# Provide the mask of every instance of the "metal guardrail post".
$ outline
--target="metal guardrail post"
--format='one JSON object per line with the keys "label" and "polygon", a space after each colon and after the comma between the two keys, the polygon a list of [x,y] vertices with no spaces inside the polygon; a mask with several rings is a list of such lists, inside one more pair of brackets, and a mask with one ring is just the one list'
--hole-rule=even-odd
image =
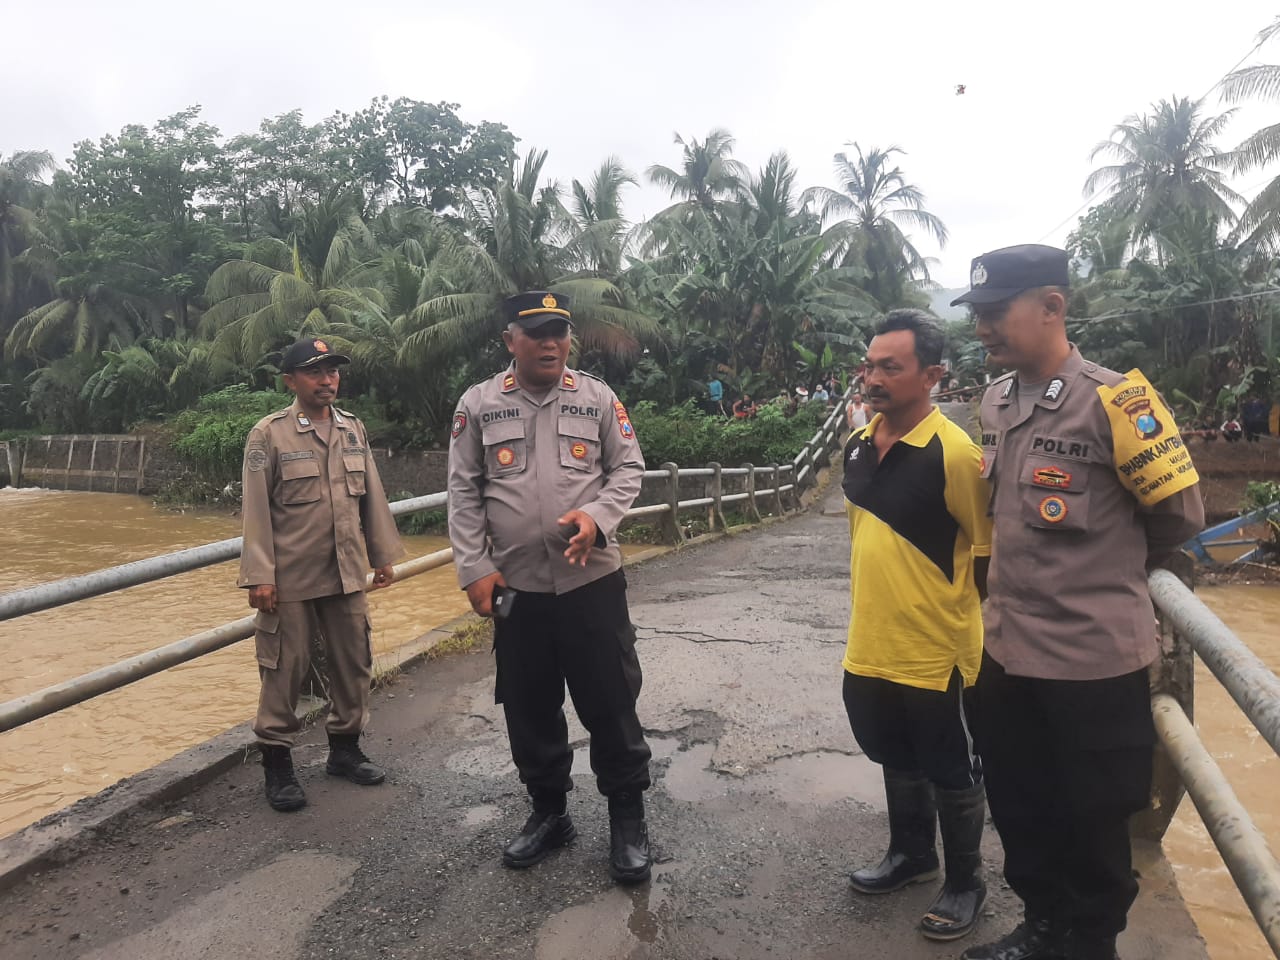
{"label": "metal guardrail post", "polygon": [[756,498],[757,481],[755,468],[753,464],[747,463],[742,465],[747,472],[746,476],[747,508],[750,518],[756,522],[760,522],[761,516]]}
{"label": "metal guardrail post", "polygon": [[728,530],[728,525],[724,517],[722,501],[723,491],[722,465],[717,462],[712,462],[707,465],[713,472],[709,484],[710,489],[708,494],[714,502],[708,508],[708,531],[714,531],[718,521],[721,530]]}
{"label": "metal guardrail post", "polygon": [[1153,716],[1158,734],[1182,777],[1189,793],[1243,898],[1276,956],[1280,958],[1280,866],[1218,767],[1201,743],[1191,722],[1174,699],[1166,694],[1157,694],[1153,700]]}
{"label": "metal guardrail post", "polygon": [[662,526],[665,537],[671,544],[678,545],[683,542],[683,536],[679,523],[679,469],[677,463],[667,462],[661,465],[660,469],[669,473],[669,485],[667,503],[668,510],[663,514]]}
{"label": "metal guardrail post", "polygon": [[[1188,638],[1174,627],[1170,619],[1157,608],[1159,635],[1160,655],[1149,671],[1151,695],[1168,694],[1176,700],[1188,718],[1194,719],[1194,653]],[[1154,749],[1151,797],[1148,808],[1134,815],[1130,822],[1130,835],[1159,843],[1167,831],[1185,794],[1183,780],[1163,743],[1158,741]],[[1192,589],[1191,576],[1195,564],[1188,558],[1180,557],[1173,562],[1187,589]]]}

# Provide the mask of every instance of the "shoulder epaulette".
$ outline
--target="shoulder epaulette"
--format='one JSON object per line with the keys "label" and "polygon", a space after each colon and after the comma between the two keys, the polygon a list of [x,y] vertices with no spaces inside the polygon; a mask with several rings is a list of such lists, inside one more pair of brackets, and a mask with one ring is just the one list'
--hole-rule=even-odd
{"label": "shoulder epaulette", "polygon": [[283,418],[288,415],[291,409],[290,407],[287,407],[268,415],[263,419],[272,421]]}
{"label": "shoulder epaulette", "polygon": [[583,371],[578,371],[581,375],[597,381],[603,384],[607,387],[608,383],[601,377],[597,375]]}

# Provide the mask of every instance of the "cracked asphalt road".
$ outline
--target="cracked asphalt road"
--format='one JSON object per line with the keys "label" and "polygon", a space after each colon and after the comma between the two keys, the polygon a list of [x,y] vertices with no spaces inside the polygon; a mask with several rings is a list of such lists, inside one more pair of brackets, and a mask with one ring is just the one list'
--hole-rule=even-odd
{"label": "cracked asphalt road", "polygon": [[[656,754],[648,816],[658,861],[651,884],[617,889],[606,876],[607,817],[587,765],[585,732],[571,720],[577,753],[570,809],[580,829],[577,843],[529,871],[506,871],[498,862],[500,847],[523,823],[528,806],[507,754],[503,716],[492,699],[492,660],[487,650],[420,664],[376,694],[366,750],[388,768],[388,783],[367,789],[324,776],[323,731],[309,730],[295,754],[311,805],[296,815],[275,814],[264,805],[259,767],[242,766],[163,810],[140,810],[73,860],[0,893],[0,956],[6,960],[85,957],[95,960],[300,960],[304,958],[503,958],[619,960],[954,958],[965,944],[933,945],[916,934],[915,923],[934,895],[931,883],[882,898],[858,897],[848,888],[844,871],[881,855],[886,828],[878,769],[857,754],[840,699],[840,664],[847,614],[847,530],[837,487],[820,511],[669,554],[629,570],[631,609],[646,677],[639,710]],[[1126,960],[1206,956],[1158,851],[1142,850],[1143,893],[1122,946]],[[999,881],[999,842],[987,831],[989,907],[977,937],[1000,935],[1015,922],[1013,898]]]}

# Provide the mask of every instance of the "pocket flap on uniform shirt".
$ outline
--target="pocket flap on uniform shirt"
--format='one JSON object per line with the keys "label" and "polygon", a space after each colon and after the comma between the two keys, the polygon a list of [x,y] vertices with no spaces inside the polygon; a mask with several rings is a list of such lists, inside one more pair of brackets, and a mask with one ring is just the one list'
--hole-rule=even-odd
{"label": "pocket flap on uniform shirt", "polygon": [[282,458],[280,464],[281,478],[285,480],[299,479],[309,477],[319,477],[321,472],[319,462],[314,457],[305,459],[291,459],[287,460]]}
{"label": "pocket flap on uniform shirt", "polygon": [[484,425],[482,429],[482,443],[487,446],[505,441],[525,438],[525,427],[523,421],[516,419],[511,419]]}
{"label": "pocket flap on uniform shirt", "polygon": [[573,437],[581,439],[599,440],[599,421],[592,419],[570,416],[560,416],[558,425],[560,435]]}

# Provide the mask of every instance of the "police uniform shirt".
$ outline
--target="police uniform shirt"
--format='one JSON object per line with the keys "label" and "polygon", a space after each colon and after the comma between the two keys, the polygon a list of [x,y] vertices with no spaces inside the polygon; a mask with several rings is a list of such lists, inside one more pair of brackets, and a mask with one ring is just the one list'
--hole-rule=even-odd
{"label": "police uniform shirt", "polygon": [[[620,568],[622,555],[616,541],[616,529],[640,492],[644,470],[643,457],[627,412],[612,390],[600,379],[566,368],[559,383],[541,397],[520,389],[513,367],[468,389],[460,399],[453,421],[448,477],[450,534],[459,584],[464,587],[499,570],[510,586],[521,591],[564,594]],[[581,509],[594,519],[600,533],[585,567],[570,564],[563,554],[569,543],[557,520],[571,509]]]}
{"label": "police uniform shirt", "polygon": [[350,413],[332,407],[328,438],[320,437],[315,425],[296,403],[260,420],[249,433],[242,472],[244,537],[238,586],[276,585],[278,600],[286,602],[364,591],[368,569],[388,565],[404,553],[362,423]]}
{"label": "police uniform shirt", "polygon": [[1169,410],[1137,369],[1123,375],[1084,360],[1073,345],[1064,366],[1031,397],[1024,396],[1013,374],[994,381],[982,400],[983,475],[992,479],[994,532],[984,641],[987,651],[1012,675],[1051,679],[1090,680],[1119,676],[1147,666],[1158,654],[1153,607],[1146,587],[1148,565],[1173,552],[1203,527],[1203,509],[1196,472]]}

